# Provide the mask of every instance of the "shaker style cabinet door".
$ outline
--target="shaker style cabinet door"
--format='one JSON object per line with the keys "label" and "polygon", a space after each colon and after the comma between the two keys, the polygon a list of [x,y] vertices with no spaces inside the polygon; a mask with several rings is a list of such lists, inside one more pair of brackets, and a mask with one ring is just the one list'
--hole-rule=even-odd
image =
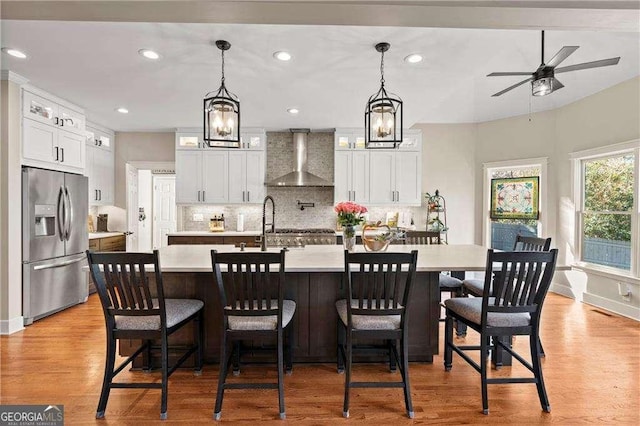
{"label": "shaker style cabinet door", "polygon": [[86,139],[82,134],[69,132],[65,130],[58,132],[58,144],[60,151],[60,162],[63,166],[76,168],[84,171],[85,165],[85,141]]}
{"label": "shaker style cabinet door", "polygon": [[50,100],[25,90],[23,93],[23,117],[27,118],[46,124],[53,126],[57,126],[58,110],[58,104]]}
{"label": "shaker style cabinet door", "polygon": [[351,157],[352,159],[351,152],[347,151],[335,151],[334,162],[334,202],[351,201]]}
{"label": "shaker style cabinet door", "polygon": [[264,151],[250,151],[245,152],[246,158],[246,198],[245,202],[250,203],[262,203],[265,195],[265,155]]}
{"label": "shaker style cabinet door", "polygon": [[397,152],[395,162],[396,203],[404,204],[421,205],[421,152]]}
{"label": "shaker style cabinet door", "polygon": [[246,152],[238,151],[228,152],[228,201],[231,203],[241,203],[246,202],[246,177],[247,171],[246,156]]}
{"label": "shaker style cabinet door", "polygon": [[368,152],[360,151],[355,151],[351,153],[351,188],[352,192],[351,195],[352,201],[359,203],[368,203],[370,200],[370,155]]}
{"label": "shaker style cabinet door", "polygon": [[213,151],[204,151],[202,154],[202,174],[203,178],[202,193],[202,201],[207,204],[228,202],[229,193],[228,188],[228,152],[219,150]]}
{"label": "shaker style cabinet door", "polygon": [[177,150],[175,158],[176,176],[176,203],[186,203],[193,204],[201,202],[202,192],[202,184],[203,180],[202,175],[202,153],[197,151],[181,151]]}
{"label": "shaker style cabinet door", "polygon": [[40,121],[36,121],[24,118],[23,121],[23,140],[28,142],[22,144],[22,153],[23,159],[39,161],[51,163],[52,162],[57,162],[60,157],[59,149],[57,146],[58,132],[56,128],[45,124]]}
{"label": "shaker style cabinet door", "polygon": [[386,151],[370,152],[370,204],[389,204],[394,203],[395,199],[395,152]]}

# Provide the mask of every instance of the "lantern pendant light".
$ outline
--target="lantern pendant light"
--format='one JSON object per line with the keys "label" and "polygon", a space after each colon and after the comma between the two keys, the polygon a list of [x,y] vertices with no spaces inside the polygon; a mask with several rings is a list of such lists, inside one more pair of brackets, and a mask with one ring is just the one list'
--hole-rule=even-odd
{"label": "lantern pendant light", "polygon": [[216,92],[210,92],[205,95],[204,104],[204,141],[210,147],[233,148],[240,148],[240,103],[238,97],[234,94],[228,91],[225,85],[224,62],[224,55],[225,51],[230,49],[230,43],[224,40],[217,40],[215,43],[222,53],[222,64],[221,85]]}
{"label": "lantern pendant light", "polygon": [[365,148],[395,148],[402,142],[403,136],[402,101],[398,95],[387,92],[385,88],[384,71],[384,54],[390,47],[390,43],[382,42],[375,45],[375,50],[381,53],[381,63],[380,67],[381,75],[381,88],[373,95],[369,99],[366,106],[365,117]]}

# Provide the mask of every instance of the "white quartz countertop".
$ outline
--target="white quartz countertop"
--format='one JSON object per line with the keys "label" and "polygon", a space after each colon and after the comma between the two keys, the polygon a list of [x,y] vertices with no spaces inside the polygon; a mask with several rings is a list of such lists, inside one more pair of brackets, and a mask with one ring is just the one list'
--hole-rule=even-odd
{"label": "white quartz countertop", "polygon": [[102,238],[125,235],[124,234],[123,232],[98,232],[94,233],[88,233],[88,238],[89,240]]}
{"label": "white quartz countertop", "polygon": [[[487,248],[477,245],[398,245],[389,247],[388,252],[409,252],[413,250],[418,250],[417,270],[421,272],[426,271],[483,271],[486,264]],[[231,245],[173,245],[159,249],[161,268],[163,272],[212,272],[210,253],[214,248],[220,252],[237,252],[241,250]],[[309,245],[303,248],[292,248],[286,253],[285,268],[287,272],[344,272],[344,253],[342,245]],[[259,251],[259,248],[246,248],[245,251]],[[363,246],[358,245],[355,251],[364,251]],[[280,248],[269,248],[268,251],[277,252]]]}
{"label": "white quartz countertop", "polygon": [[179,231],[175,232],[167,233],[167,236],[257,236],[261,235],[261,231],[233,231],[221,231],[217,232],[205,231]]}

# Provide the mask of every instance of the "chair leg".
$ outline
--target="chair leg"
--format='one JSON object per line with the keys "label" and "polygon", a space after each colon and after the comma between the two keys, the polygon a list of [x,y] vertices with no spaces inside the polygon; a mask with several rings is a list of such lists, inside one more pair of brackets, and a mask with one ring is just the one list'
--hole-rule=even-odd
{"label": "chair leg", "polygon": [[218,382],[216,400],[214,412],[214,420],[221,420],[221,411],[224,394],[224,387],[229,366],[231,359],[232,353],[228,354],[227,347],[230,343],[225,331],[223,340],[221,343],[220,354],[219,377]]}
{"label": "chair leg", "polygon": [[286,329],[286,337],[285,342],[286,340],[285,363],[285,371],[287,375],[292,375],[292,369],[293,347],[293,329],[291,325]]}
{"label": "chair leg", "polygon": [[393,352],[393,348],[396,344],[395,340],[390,340],[387,341],[388,348],[389,364],[390,373],[391,372],[396,372],[397,370],[396,360]]}
{"label": "chair leg", "polygon": [[349,416],[349,398],[351,379],[352,357],[352,334],[350,330],[346,330],[346,356],[345,389],[343,409],[343,417],[348,418]]}
{"label": "chair leg", "polygon": [[542,357],[546,357],[546,355],[543,348],[540,338],[538,338],[538,344],[539,356]]}
{"label": "chair leg", "polygon": [[340,374],[344,373],[345,369],[345,353],[344,351],[346,339],[346,328],[340,319],[337,323],[337,370]]}
{"label": "chair leg", "polygon": [[197,330],[196,331],[197,344],[198,346],[196,353],[196,364],[195,371],[196,375],[201,375],[203,366],[203,344],[204,338],[203,315],[203,310],[200,311],[195,321]]}
{"label": "chair leg", "polygon": [[487,377],[487,372],[488,344],[489,336],[481,335],[480,342],[480,368],[482,397],[483,413],[485,415],[489,414],[488,402]]}
{"label": "chair leg", "polygon": [[544,411],[548,413],[551,411],[549,400],[546,391],[544,383],[540,359],[539,344],[539,336],[535,333],[530,334],[530,343],[531,353],[533,372],[536,379],[536,384],[542,409]]}
{"label": "chair leg", "polygon": [[232,351],[233,357],[233,375],[236,376],[240,375],[240,341],[235,341],[234,344],[233,353]]}
{"label": "chair leg", "polygon": [[161,340],[161,344],[162,382],[161,410],[160,415],[161,420],[166,420],[167,418],[168,375],[168,338],[165,331]]}
{"label": "chair leg", "polygon": [[108,331],[107,336],[105,366],[102,389],[96,414],[96,418],[103,418],[105,414],[105,411],[111,387],[115,362],[116,340]]}
{"label": "chair leg", "polygon": [[284,371],[283,364],[284,366],[283,345],[283,331],[281,328],[278,330],[277,343],[277,349],[278,381],[279,414],[281,420],[286,418],[284,400]]}
{"label": "chair leg", "polygon": [[453,317],[447,314],[445,318],[445,328],[444,359],[444,363],[445,371],[450,371],[452,367],[452,349],[451,345],[453,345]]}
{"label": "chair leg", "polygon": [[[467,325],[460,321],[456,321],[455,323],[456,329],[456,336],[459,337],[465,337],[467,334]],[[465,297],[465,296],[462,285],[461,287],[456,289],[451,293],[452,297]]]}
{"label": "chair leg", "polygon": [[406,407],[407,415],[410,419],[414,419],[414,413],[413,409],[411,396],[409,376],[408,351],[408,341],[405,335],[401,340],[401,351],[400,355],[402,364],[401,371],[404,388],[405,405]]}

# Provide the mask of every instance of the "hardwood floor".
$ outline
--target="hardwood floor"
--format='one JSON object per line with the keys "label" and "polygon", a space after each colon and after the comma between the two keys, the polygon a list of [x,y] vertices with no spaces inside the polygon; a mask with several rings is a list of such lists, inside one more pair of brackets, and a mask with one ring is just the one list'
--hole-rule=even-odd
{"label": "hardwood floor", "polygon": [[[272,421],[276,423],[332,424],[340,422],[376,424],[433,423],[462,424],[500,423],[519,424],[555,423],[566,424],[597,423],[640,424],[640,323],[610,314],[551,293],[547,299],[542,322],[542,339],[547,356],[543,361],[544,374],[552,409],[550,414],[542,413],[534,384],[493,385],[489,387],[489,416],[481,414],[480,376],[454,353],[453,371],[445,373],[441,355],[436,356],[433,364],[411,363],[410,375],[415,417],[413,422],[405,417],[402,389],[356,389],[352,391],[350,420],[341,418],[344,376],[336,373],[335,365],[326,364],[304,365],[296,364],[292,375],[285,378],[287,421],[278,421],[277,390],[231,390],[226,392],[222,415],[223,422],[239,422]],[[94,419],[103,374],[105,325],[97,295],[92,295],[88,302],[37,322],[17,334],[0,337],[0,404],[64,404],[66,424],[159,424],[160,390],[112,389],[104,420]],[[170,378],[167,424],[213,423],[212,417],[217,379],[217,365],[206,365],[202,376],[195,377],[190,369],[178,371]],[[353,368],[355,380],[393,378],[384,365],[357,365]],[[276,373],[272,365],[243,366],[242,376],[230,380],[274,378]],[[495,376],[522,373],[523,368],[515,366],[492,372]],[[148,380],[147,373],[124,371],[122,375]],[[514,344],[521,352],[529,345],[525,338],[518,338]],[[478,341],[472,331],[466,341]],[[160,380],[156,372],[150,374]]]}

